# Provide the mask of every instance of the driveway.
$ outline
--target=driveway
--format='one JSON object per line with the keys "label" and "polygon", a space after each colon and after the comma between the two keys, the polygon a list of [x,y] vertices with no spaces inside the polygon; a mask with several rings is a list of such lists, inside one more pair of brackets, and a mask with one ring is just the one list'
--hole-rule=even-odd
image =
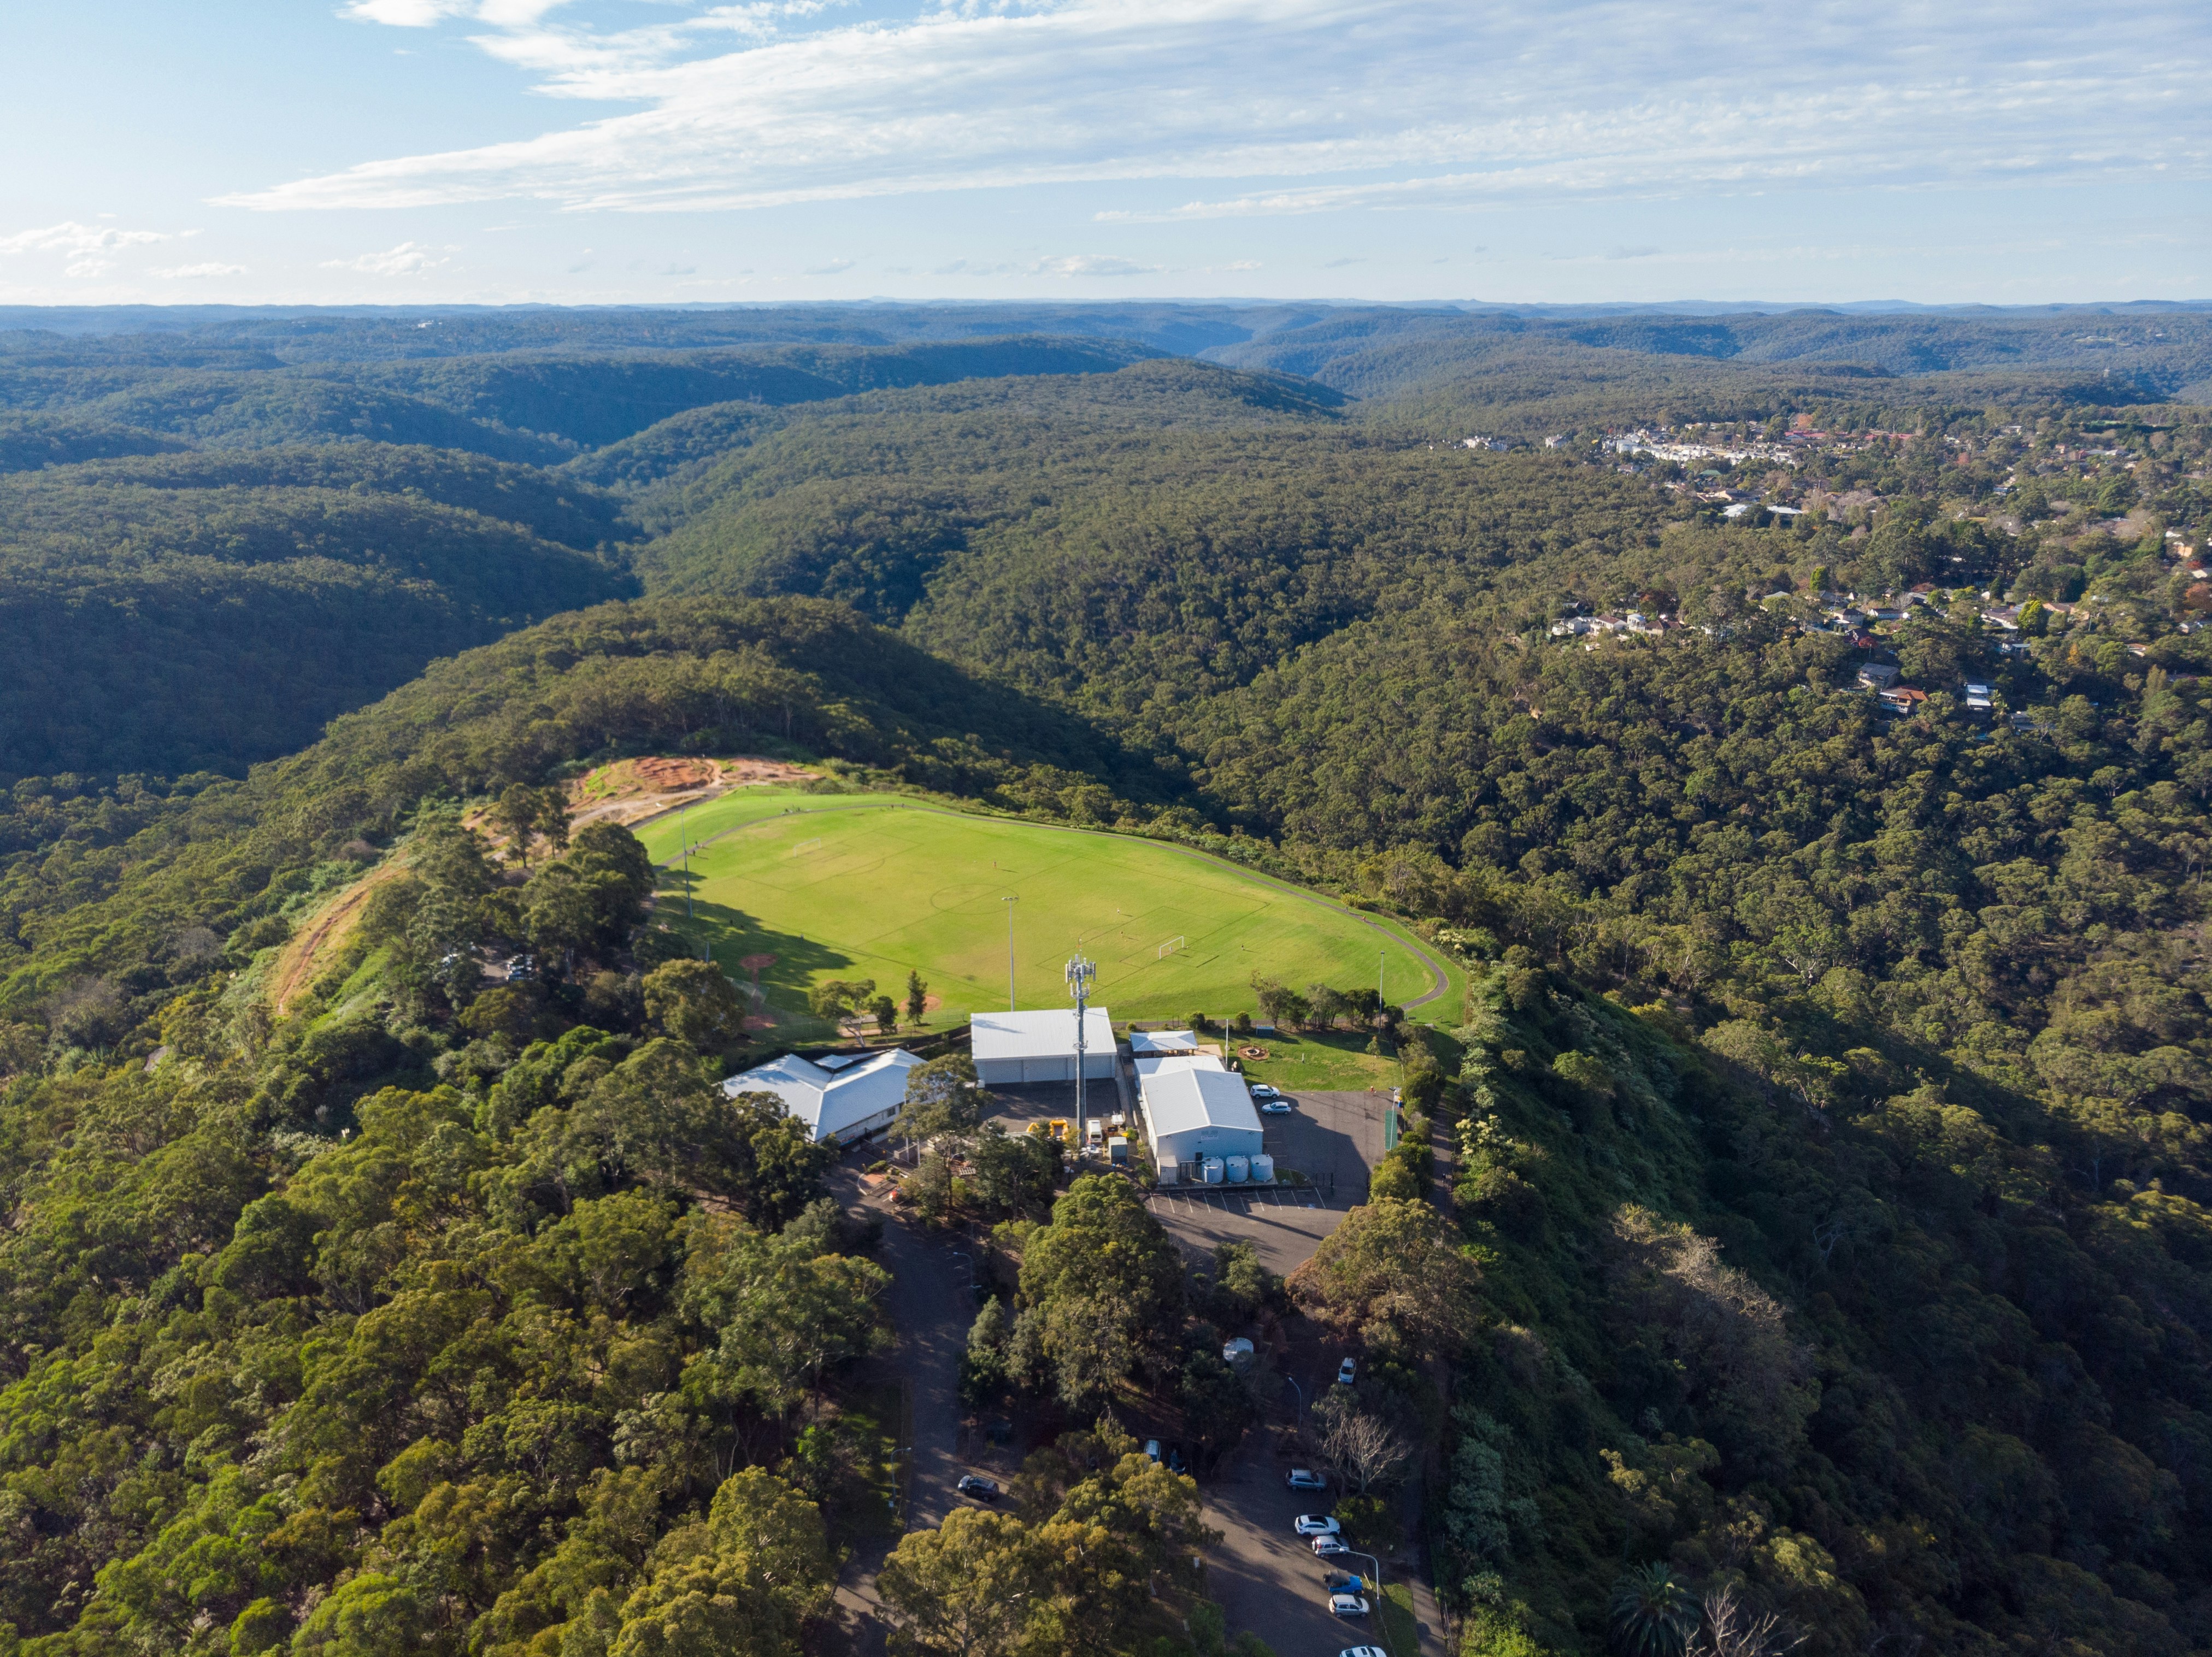
{"label": "driveway", "polygon": [[[907,1449],[906,1529],[933,1528],[961,1501],[953,1486],[963,1471],[963,1410],[958,1394],[961,1361],[975,1311],[967,1266],[957,1252],[973,1246],[928,1234],[881,1201],[864,1197],[856,1169],[866,1153],[847,1158],[829,1177],[829,1191],[855,1216],[866,1210],[884,1216],[884,1232],[876,1258],[895,1278],[887,1305],[898,1343],[888,1363],[901,1380],[905,1402],[902,1448]],[[876,1543],[856,1551],[842,1573],[837,1595],[842,1626],[842,1649],[863,1657],[884,1649],[884,1627],[875,1617],[874,1580],[889,1545]]]}
{"label": "driveway", "polygon": [[[1328,1510],[1328,1493],[1292,1491],[1286,1485],[1286,1471],[1299,1462],[1289,1427],[1272,1422],[1225,1461],[1204,1491],[1206,1522],[1223,1533],[1223,1541],[1207,1556],[1208,1593],[1223,1605],[1230,1632],[1255,1631],[1281,1657],[1328,1657],[1354,1644],[1382,1644],[1382,1618],[1344,1619],[1329,1613],[1322,1584],[1326,1575],[1342,1569],[1369,1575],[1374,1568],[1364,1559],[1322,1560],[1291,1528],[1297,1514]],[[1384,1583],[1412,1585],[1420,1651],[1397,1650],[1393,1657],[1443,1657],[1446,1648],[1443,1623],[1419,1571],[1384,1561]],[[1310,1391],[1327,1379],[1318,1373],[1304,1381]]]}

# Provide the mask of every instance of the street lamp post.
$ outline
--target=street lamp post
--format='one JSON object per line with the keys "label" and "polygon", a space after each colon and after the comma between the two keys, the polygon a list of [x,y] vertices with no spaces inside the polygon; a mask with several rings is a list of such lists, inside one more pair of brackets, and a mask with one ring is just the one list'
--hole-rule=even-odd
{"label": "street lamp post", "polygon": [[1395,1656],[1395,1648],[1390,1639],[1389,1623],[1383,1595],[1379,1560],[1374,1556],[1347,1549],[1345,1550],[1352,1556],[1366,1561],[1375,1569],[1371,1585],[1376,1606],[1376,1614],[1385,1647]]}
{"label": "street lamp post", "polygon": [[1293,1428],[1302,1429],[1304,1408],[1303,1389],[1293,1377],[1285,1375],[1284,1380],[1294,1391],[1297,1398],[1297,1414]]}
{"label": "street lamp post", "polygon": [[1088,995],[1096,976],[1096,966],[1079,954],[1068,960],[1064,977],[1075,1001],[1077,1092],[1076,1112],[1076,1154],[1080,1159],[1087,1147],[1085,1115],[1085,1019]]}
{"label": "street lamp post", "polygon": [[1018,901],[1018,896],[1009,895],[1001,899],[1006,906],[1008,930],[1009,1011],[1016,1010],[1013,906]]}
{"label": "street lamp post", "polygon": [[686,900],[687,922],[694,917],[692,891],[689,873],[689,856],[690,848],[686,825],[688,805],[679,808],[679,835],[683,842],[683,875]]}

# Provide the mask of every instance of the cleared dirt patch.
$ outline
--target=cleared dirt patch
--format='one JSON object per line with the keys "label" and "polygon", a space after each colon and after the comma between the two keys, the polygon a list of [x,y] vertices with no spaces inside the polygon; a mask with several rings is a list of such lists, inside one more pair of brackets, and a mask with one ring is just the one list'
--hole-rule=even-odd
{"label": "cleared dirt patch", "polygon": [[750,757],[720,758],[653,756],[619,761],[596,770],[569,784],[571,829],[601,820],[628,825],[737,787],[761,784],[792,785],[813,779],[820,773],[788,762]]}
{"label": "cleared dirt patch", "polygon": [[359,922],[368,899],[375,888],[398,875],[404,867],[398,858],[389,858],[362,879],[344,890],[313,917],[282,948],[269,979],[275,1008],[281,1016],[309,989]]}

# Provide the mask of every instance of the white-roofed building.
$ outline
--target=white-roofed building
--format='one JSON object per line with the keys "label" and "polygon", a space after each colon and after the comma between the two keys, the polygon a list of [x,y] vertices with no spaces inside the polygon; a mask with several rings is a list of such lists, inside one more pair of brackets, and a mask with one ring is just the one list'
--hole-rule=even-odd
{"label": "white-roofed building", "polygon": [[1263,1151],[1263,1131],[1244,1079],[1210,1057],[1164,1057],[1139,1062],[1140,1094],[1155,1164],[1164,1177],[1179,1167],[1212,1157],[1252,1156]]}
{"label": "white-roofed building", "polygon": [[1171,1053],[1135,1057],[1133,1063],[1139,1080],[1140,1093],[1146,1081],[1152,1076],[1176,1070],[1200,1069],[1225,1071],[1227,1068],[1221,1060],[1209,1054],[1197,1053]]}
{"label": "white-roofed building", "polygon": [[1143,1031],[1132,1030],[1127,1037],[1132,1057],[1138,1059],[1163,1055],[1196,1053],[1200,1048],[1195,1032],[1185,1030]]}
{"label": "white-roofed building", "polygon": [[726,1095],[763,1092],[778,1096],[792,1116],[807,1125],[813,1141],[849,1143],[893,1123],[903,1107],[908,1072],[925,1063],[914,1054],[897,1049],[863,1058],[834,1056],[818,1063],[790,1054],[729,1079],[721,1085]]}
{"label": "white-roofed building", "polygon": [[[1076,1028],[1073,1008],[1036,1011],[975,1014],[970,1020],[972,1054],[979,1081],[987,1086],[1076,1081]],[[1118,1057],[1109,1014],[1103,1007],[1088,1008],[1084,1026],[1085,1079],[1113,1079]]]}

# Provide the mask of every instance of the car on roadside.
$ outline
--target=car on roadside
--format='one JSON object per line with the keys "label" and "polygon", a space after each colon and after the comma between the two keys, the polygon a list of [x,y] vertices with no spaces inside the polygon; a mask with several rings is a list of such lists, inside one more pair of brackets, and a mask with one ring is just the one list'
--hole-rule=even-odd
{"label": "car on roadside", "polygon": [[1155,1438],[1146,1440],[1143,1446],[1143,1453],[1152,1461],[1156,1464],[1162,1460],[1162,1448],[1160,1441]]}
{"label": "car on roadside", "polygon": [[1303,1468],[1292,1468],[1289,1472],[1287,1480],[1288,1487],[1294,1489],[1305,1489],[1318,1490],[1326,1489],[1328,1481],[1324,1474],[1317,1471]]}
{"label": "car on roadside", "polygon": [[1361,1575],[1347,1572],[1329,1575],[1324,1578],[1324,1590],[1330,1593],[1365,1592],[1367,1586]]}
{"label": "car on roadside", "polygon": [[1298,1535],[1310,1537],[1339,1534],[1341,1527],[1340,1522],[1334,1517],[1323,1514],[1301,1514],[1294,1520],[1294,1531]]}
{"label": "car on roadside", "polygon": [[1255,1082],[1249,1088],[1250,1097],[1261,1100],[1276,1100],[1281,1098],[1280,1091],[1269,1084]]}
{"label": "car on roadside", "polygon": [[1370,1614],[1370,1602],[1363,1596],[1347,1593],[1332,1594],[1329,1599],[1329,1608],[1333,1615],[1344,1617],[1364,1617]]}
{"label": "car on roadside", "polygon": [[1356,1365],[1353,1358],[1348,1356],[1341,1360],[1336,1379],[1337,1385],[1350,1386],[1355,1383],[1356,1374]]}
{"label": "car on roadside", "polygon": [[1364,1645],[1346,1649],[1339,1654],[1339,1657],[1390,1657],[1382,1648]]}
{"label": "car on roadside", "polygon": [[1316,1556],[1321,1557],[1328,1557],[1351,1551],[1339,1537],[1332,1535],[1314,1536],[1310,1545]]}
{"label": "car on roadside", "polygon": [[1273,1116],[1291,1113],[1293,1106],[1288,1102],[1279,1098],[1263,1102],[1258,1106],[1260,1114]]}
{"label": "car on roadside", "polygon": [[1179,1445],[1170,1444],[1166,1447],[1164,1459],[1165,1465],[1170,1471],[1179,1475],[1188,1471],[1187,1463]]}
{"label": "car on roadside", "polygon": [[1000,1488],[995,1481],[988,1477],[971,1474],[961,1477],[957,1482],[956,1489],[961,1494],[982,1502],[995,1501],[1000,1492]]}

